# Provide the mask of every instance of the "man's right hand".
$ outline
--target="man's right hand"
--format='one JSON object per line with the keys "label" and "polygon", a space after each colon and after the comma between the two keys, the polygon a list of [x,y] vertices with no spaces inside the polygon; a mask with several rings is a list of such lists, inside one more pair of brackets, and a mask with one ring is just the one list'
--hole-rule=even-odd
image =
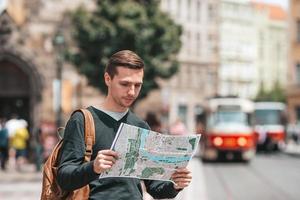
{"label": "man's right hand", "polygon": [[103,150],[99,151],[93,163],[93,168],[95,173],[100,174],[109,169],[113,166],[116,161],[117,158],[118,160],[118,156],[116,152],[111,150]]}

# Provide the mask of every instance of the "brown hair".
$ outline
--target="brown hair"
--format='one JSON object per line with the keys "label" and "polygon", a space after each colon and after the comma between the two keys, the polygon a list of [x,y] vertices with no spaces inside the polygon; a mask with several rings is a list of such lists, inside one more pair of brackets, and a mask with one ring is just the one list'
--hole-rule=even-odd
{"label": "brown hair", "polygon": [[143,69],[144,67],[144,63],[142,59],[135,53],[129,50],[123,50],[116,53],[111,56],[105,69],[105,73],[106,71],[112,79],[117,73],[116,67],[124,67],[132,69]]}

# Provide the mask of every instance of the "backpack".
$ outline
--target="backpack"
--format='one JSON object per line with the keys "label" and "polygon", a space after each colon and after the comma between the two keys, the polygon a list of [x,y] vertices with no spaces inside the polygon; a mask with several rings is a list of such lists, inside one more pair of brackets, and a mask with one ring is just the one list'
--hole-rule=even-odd
{"label": "backpack", "polygon": [[[89,198],[89,191],[90,193],[89,185],[83,186],[83,187],[73,191],[63,191],[58,184],[56,179],[58,167],[58,158],[59,152],[63,143],[63,137],[54,148],[44,165],[43,172],[42,187],[41,200],[84,200]],[[73,112],[72,115],[76,112],[81,112],[84,116],[84,122],[85,142],[86,146],[85,153],[84,162],[87,162],[91,160],[92,148],[95,142],[95,129],[93,117],[91,113],[86,109],[81,109]]]}

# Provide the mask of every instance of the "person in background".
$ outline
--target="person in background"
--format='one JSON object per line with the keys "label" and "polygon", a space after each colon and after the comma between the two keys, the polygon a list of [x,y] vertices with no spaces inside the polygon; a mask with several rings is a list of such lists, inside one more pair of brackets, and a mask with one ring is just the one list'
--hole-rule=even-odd
{"label": "person in background", "polygon": [[169,131],[170,134],[175,135],[183,135],[188,134],[188,133],[187,129],[185,125],[180,118],[177,118],[175,122],[172,124],[171,125]]}
{"label": "person in background", "polygon": [[22,126],[18,127],[12,137],[11,142],[11,147],[15,150],[16,168],[19,172],[22,168],[22,165],[26,162],[27,154],[27,141],[29,138],[29,133],[27,128],[28,124],[25,120],[21,119],[20,118],[20,123],[23,124]]}
{"label": "person in background", "polygon": [[12,114],[10,119],[5,123],[5,127],[7,128],[9,136],[9,138],[12,138],[14,135],[17,129],[23,126],[25,124],[21,123],[19,122],[22,122],[18,119],[18,115],[16,114]]}
{"label": "person in background", "polygon": [[34,140],[35,146],[35,163],[36,171],[40,171],[41,169],[41,167],[43,163],[43,143],[44,141],[42,133],[42,129],[40,128],[38,128],[35,133],[35,142]]}
{"label": "person in background", "polygon": [[[99,175],[112,167],[118,158],[118,153],[109,149],[113,141],[119,126],[122,122],[143,128],[150,129],[146,122],[142,120],[132,112],[129,108],[138,96],[142,87],[144,72],[144,63],[138,55],[131,51],[127,50],[123,50],[116,53],[110,58],[105,69],[104,80],[108,90],[105,99],[99,107],[92,106],[87,109],[92,113],[95,124],[95,144],[93,148],[92,158],[90,162],[83,162],[85,154],[84,131],[84,119],[82,114],[78,112],[72,115],[66,126],[64,134],[64,141],[60,150],[57,180],[62,189],[68,191],[72,191],[89,184],[90,189],[89,200],[100,199],[119,200],[123,199],[134,200],[143,200],[143,193],[140,179],[121,177],[112,177],[99,180]],[[178,168],[171,177],[174,183],[166,181],[144,180],[147,190],[155,199],[170,198],[174,198],[179,192],[190,184],[192,178],[191,173],[187,168]]]}
{"label": "person in background", "polygon": [[5,126],[5,120],[4,118],[0,118],[0,158],[1,168],[2,170],[6,170],[6,164],[8,160],[9,143],[9,139],[8,130]]}
{"label": "person in background", "polygon": [[162,130],[161,123],[156,114],[152,112],[148,112],[145,119],[145,122],[147,122],[151,129],[153,131],[161,133]]}

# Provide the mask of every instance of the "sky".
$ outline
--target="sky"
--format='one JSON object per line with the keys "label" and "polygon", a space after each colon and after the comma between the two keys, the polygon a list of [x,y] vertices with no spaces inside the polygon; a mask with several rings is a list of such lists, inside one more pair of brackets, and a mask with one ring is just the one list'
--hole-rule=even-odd
{"label": "sky", "polygon": [[[288,1],[290,0],[253,0],[259,2],[272,3],[280,5],[284,8],[287,9],[288,7]],[[4,8],[6,3],[7,3],[7,0],[0,0],[0,13],[2,12]]]}
{"label": "sky", "polygon": [[278,4],[287,9],[288,7],[288,1],[290,0],[256,0],[254,1],[260,2],[271,3]]}

